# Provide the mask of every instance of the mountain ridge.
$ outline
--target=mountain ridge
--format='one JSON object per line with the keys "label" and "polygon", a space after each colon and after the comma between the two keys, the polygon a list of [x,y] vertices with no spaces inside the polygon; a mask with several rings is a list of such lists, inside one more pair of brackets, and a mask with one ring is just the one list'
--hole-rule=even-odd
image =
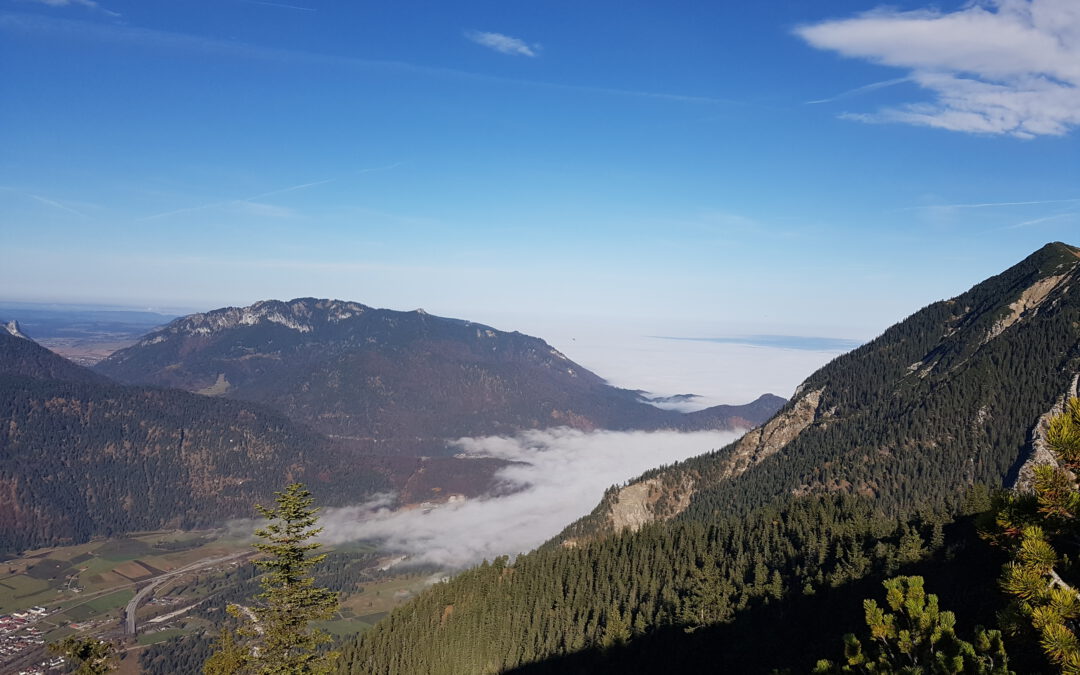
{"label": "mountain ridge", "polygon": [[423,454],[438,453],[444,438],[515,433],[527,429],[566,426],[582,429],[709,430],[753,426],[766,419],[781,403],[781,399],[767,394],[744,406],[719,406],[691,413],[662,410],[643,401],[639,393],[610,386],[600,376],[575,363],[542,339],[465,320],[440,317],[418,310],[407,312],[371,308],[360,303],[299,297],[291,301],[263,300],[247,307],[229,307],[177,319],[97,364],[94,370],[127,383],[177,387],[190,391],[264,403],[331,436],[349,439],[370,450]]}
{"label": "mountain ridge", "polygon": [[[822,367],[804,381],[793,400],[755,431],[723,449],[648,472],[624,486],[612,487],[595,510],[534,552],[476,567],[423,593],[368,632],[346,644],[339,673],[392,671],[436,675],[510,671],[532,663],[529,672],[602,672],[694,672],[704,665],[736,672],[810,672],[821,652],[817,642],[792,646],[776,640],[769,631],[751,638],[737,629],[742,618],[766,607],[783,617],[790,601],[825,596],[862,579],[882,580],[934,555],[946,567],[959,549],[967,559],[989,563],[978,572],[992,578],[1000,567],[966,521],[967,536],[950,540],[948,521],[989,509],[989,489],[1006,485],[1031,454],[1031,431],[1080,374],[1080,251],[1054,242],[950,300],[934,302],[884,331],[879,337]],[[677,637],[723,624],[735,625],[726,641],[692,641]],[[1003,605],[991,583],[980,603]],[[756,670],[747,670],[748,660],[730,657],[754,649]],[[492,624],[490,616],[511,616],[507,624]],[[699,653],[678,648],[691,641]]]}
{"label": "mountain ridge", "polygon": [[[690,469],[678,478],[652,472],[642,479],[651,485],[649,500],[642,501],[640,488],[634,489],[635,481],[616,492],[610,492],[592,514],[570,527],[577,535],[567,534],[563,541],[573,543],[577,537],[619,530],[626,526],[639,527],[646,522],[674,518],[689,508],[704,479],[698,465],[713,463],[706,472],[714,482],[726,481],[781,452],[806,430],[837,424],[856,407],[858,401],[880,393],[888,382],[895,382],[897,392],[917,386],[909,380],[924,380],[965,367],[974,354],[1010,329],[1019,330],[1024,320],[1036,317],[1044,303],[1058,304],[1071,290],[1074,298],[1080,290],[1080,249],[1058,242],[1049,243],[1007,270],[980,283],[954,298],[933,303],[886,330],[881,336],[829,363],[799,384],[792,399],[773,418],[724,449],[708,454],[709,459],[695,458],[665,470],[677,473],[682,466]],[[928,320],[931,316],[944,328],[912,352],[920,356],[905,367],[895,362],[887,369],[879,363],[873,367],[882,373],[881,387],[851,393],[836,385],[836,381],[852,379],[850,363],[862,368],[861,360],[876,353],[904,348],[905,337],[898,342],[893,338],[909,330],[908,325]],[[803,494],[819,488],[812,482],[789,488]],[[660,486],[666,483],[680,494],[665,497]],[[638,515],[630,522],[619,514],[632,510]],[[1072,359],[1080,363],[1080,351],[1074,343]],[[1067,367],[1061,379],[1063,383],[1070,377]],[[1009,464],[1023,464],[1024,459],[1016,458]],[[974,417],[989,413],[981,407]],[[969,332],[971,339],[962,340]]]}

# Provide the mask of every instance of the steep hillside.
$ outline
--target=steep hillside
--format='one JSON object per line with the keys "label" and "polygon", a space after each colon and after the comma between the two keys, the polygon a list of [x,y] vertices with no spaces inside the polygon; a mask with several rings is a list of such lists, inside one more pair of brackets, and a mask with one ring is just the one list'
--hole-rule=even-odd
{"label": "steep hillside", "polygon": [[266,301],[244,308],[228,308],[178,319],[98,364],[96,370],[122,382],[165,386],[267,404],[325,433],[350,439],[372,450],[433,455],[444,438],[511,433],[524,429],[563,426],[585,429],[725,429],[764,422],[784,401],[768,395],[747,406],[721,406],[691,414],[660,410],[641,401],[636,393],[607,385],[600,377],[573,362],[539,338],[500,331],[481,324],[429,315],[422,311],[404,312],[370,308],[356,303],[306,298],[286,302]]}
{"label": "steep hillside", "polygon": [[204,397],[181,391],[117,385],[96,374],[68,362],[28,340],[0,332],[0,553],[37,545],[85,540],[88,536],[133,530],[218,524],[228,517],[250,516],[253,502],[270,500],[272,491],[292,480],[302,480],[316,487],[329,503],[353,503],[374,491],[389,489],[393,469],[365,463],[323,437],[275,413],[252,404]]}
{"label": "steep hillside", "polygon": [[[930,305],[885,332],[880,337],[824,366],[800,385],[793,400],[770,421],[727,448],[644,477],[640,483],[651,487],[645,520],[670,518],[685,511],[688,518],[707,519],[717,514],[741,513],[771,501],[777,494],[856,493],[880,499],[890,507],[907,511],[931,496],[937,503],[956,493],[957,487],[980,482],[1000,485],[1023,462],[1030,428],[1065,390],[1080,367],[1080,254],[1072,247],[1057,243],[1047,245],[1020,263],[955,298]],[[572,537],[620,529],[619,514],[638,501],[637,484],[610,494],[594,514],[567,532]],[[744,480],[732,480],[755,468]]]}
{"label": "steep hillside", "polygon": [[[957,515],[987,508],[986,489],[1010,481],[1029,454],[1028,433],[1080,373],[1080,251],[1056,242],[951,301],[936,302],[807,378],[792,401],[771,420],[725,449],[647,474],[627,486],[611,490],[596,511],[534,554],[477,568],[423,594],[348,647],[341,672],[494,673],[535,662],[529,672],[567,672],[570,666],[589,668],[568,672],[661,672],[706,663],[722,672],[752,672],[735,655],[759,648],[774,657],[769,635],[750,635],[737,626],[769,608],[776,621],[810,598],[831,594],[860,579],[908,570],[935,551],[944,564],[960,555],[994,564],[988,551],[970,553],[975,537],[951,538],[944,524]],[[807,673],[817,655],[806,645],[787,652],[789,660],[755,659],[761,673],[780,666]],[[709,629],[715,641],[693,641],[707,656],[683,652],[685,629]],[[545,671],[545,660],[574,653],[592,655],[587,659],[556,661]],[[711,631],[720,624],[733,624],[733,631]],[[983,583],[992,602],[995,585]]]}
{"label": "steep hillside", "polygon": [[11,321],[5,329],[0,326],[0,375],[18,375],[35,378],[65,380],[74,382],[103,383],[109,382],[108,378],[73,363],[40,346],[21,332],[17,323]]}

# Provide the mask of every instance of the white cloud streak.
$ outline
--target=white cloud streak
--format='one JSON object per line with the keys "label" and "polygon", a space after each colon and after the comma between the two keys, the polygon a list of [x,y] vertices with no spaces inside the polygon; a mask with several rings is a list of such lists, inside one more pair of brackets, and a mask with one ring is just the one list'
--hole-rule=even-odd
{"label": "white cloud streak", "polygon": [[733,432],[583,432],[567,428],[527,432],[515,437],[464,438],[456,442],[462,452],[472,456],[495,457],[514,462],[496,474],[505,487],[520,490],[510,495],[449,503],[430,510],[413,509],[393,512],[386,509],[371,510],[371,505],[324,511],[319,523],[325,527],[323,538],[330,543],[369,538],[382,541],[387,548],[409,554],[410,561],[459,568],[501,555],[527,552],[560,532],[567,525],[597,506],[607,486],[623,482],[651,468],[691,457],[726,445],[740,435]]}
{"label": "white cloud streak", "polygon": [[807,101],[808,105],[828,103],[853,97],[858,95],[908,82],[911,80],[907,77],[901,77],[868,84],[848,90],[827,98],[815,100]]}
{"label": "white cloud streak", "polygon": [[33,200],[37,202],[79,217],[88,218],[86,214],[66,204],[56,200],[47,198],[40,195],[24,191],[23,190],[7,186],[0,186],[0,191],[16,194]]}
{"label": "white cloud streak", "polygon": [[179,33],[127,26],[103,25],[85,22],[0,12],[0,29],[40,35],[48,35],[67,40],[91,40],[132,45],[150,49],[168,49],[209,54],[221,57],[252,58],[301,64],[317,67],[335,67],[446,78],[457,78],[479,82],[559,90],[591,94],[643,98],[684,103],[716,105],[746,105],[743,101],[715,97],[615,88],[582,84],[570,84],[513,78],[448,68],[419,65],[404,62],[356,58],[252,45]]}
{"label": "white cloud streak", "polygon": [[530,45],[520,39],[498,33],[470,30],[465,32],[465,37],[476,44],[486,47],[503,54],[536,58],[541,47],[538,45]]}
{"label": "white cloud streak", "polygon": [[99,3],[93,0],[23,0],[55,7],[79,6],[98,11],[110,16],[117,17],[121,16],[120,13],[106,9],[100,6]]}
{"label": "white cloud streak", "polygon": [[1015,229],[1033,226],[1047,222],[1067,218],[1071,218],[1077,215],[1074,211],[1069,213],[1062,213],[1023,221],[1006,227],[1001,229]]}
{"label": "white cloud streak", "polygon": [[315,8],[299,6],[262,0],[240,0],[241,3],[266,6],[280,8],[303,11],[313,12],[317,11]]}
{"label": "white cloud streak", "polygon": [[66,212],[85,218],[89,216],[77,210],[57,201],[43,197],[34,194],[26,193],[27,196],[41,203]]}
{"label": "white cloud streak", "polygon": [[815,47],[909,71],[908,79],[934,95],[934,100],[883,108],[871,113],[846,113],[841,117],[867,122],[896,122],[964,132],[1031,138],[1044,135],[1064,135],[1080,124],[1080,3],[1073,0],[977,0],[952,13],[933,9],[910,11],[881,8],[848,19],[832,20],[797,28],[795,32]]}
{"label": "white cloud streak", "polygon": [[252,204],[257,200],[272,196],[288,193],[332,182],[337,179],[327,179],[325,180],[305,183],[241,198],[214,202],[167,211],[139,218],[138,222],[148,221],[215,208],[232,207],[242,207],[246,204]]}
{"label": "white cloud streak", "polygon": [[1068,199],[1038,200],[1003,202],[969,203],[947,204],[930,204],[918,206],[904,207],[892,212],[899,213],[914,211],[923,212],[945,216],[956,211],[978,209],[1010,209],[1016,207],[1043,206],[1080,203],[1080,198],[1072,198]]}
{"label": "white cloud streak", "polygon": [[[210,209],[227,207],[238,209],[250,215],[267,215],[275,217],[293,216],[297,213],[291,209],[265,204],[259,204],[257,200],[310,188],[340,180],[340,178],[332,178],[323,180],[303,183],[242,198],[211,202],[195,206],[181,208],[138,218],[138,222],[142,222]],[[395,162],[385,166],[366,168],[352,172],[349,176],[389,170],[400,167],[404,162]]]}

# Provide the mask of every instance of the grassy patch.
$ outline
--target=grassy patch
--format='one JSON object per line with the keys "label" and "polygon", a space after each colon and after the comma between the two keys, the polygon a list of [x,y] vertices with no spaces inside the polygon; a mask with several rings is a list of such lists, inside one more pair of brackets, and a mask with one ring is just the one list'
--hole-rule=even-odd
{"label": "grassy patch", "polygon": [[24,575],[4,578],[4,587],[0,589],[0,614],[16,611],[38,604],[48,603],[56,598],[56,592],[48,581],[37,579]]}
{"label": "grassy patch", "polygon": [[373,624],[377,622],[387,616],[388,616],[389,612],[381,612],[379,613],[366,615],[358,617],[358,620],[362,621],[366,623]]}
{"label": "grassy patch", "polygon": [[116,566],[113,572],[133,581],[139,581],[149,578],[155,574],[146,568],[137,560],[123,563]]}
{"label": "grassy patch", "polygon": [[125,589],[91,600],[85,604],[100,613],[104,613],[117,608],[125,606],[131,599],[134,595],[134,591],[129,589]]}
{"label": "grassy patch", "polygon": [[36,579],[45,580],[56,578],[62,576],[62,573],[69,568],[70,563],[63,561],[50,558],[46,558],[29,568],[26,572],[27,575]]}
{"label": "grassy patch", "polygon": [[68,619],[68,622],[82,622],[98,614],[96,610],[89,606],[84,604],[65,610],[62,615]]}
{"label": "grassy patch", "polygon": [[148,555],[154,552],[151,546],[141,540],[130,538],[120,538],[106,541],[96,552],[98,557],[115,562],[121,562],[134,559],[144,555]]}
{"label": "grassy patch", "polygon": [[58,627],[54,630],[46,632],[44,637],[47,643],[56,642],[66,637],[75,633],[76,631],[67,625]]}
{"label": "grassy patch", "polygon": [[388,612],[406,601],[414,594],[426,586],[426,576],[403,576],[379,582],[366,582],[362,592],[351,594],[342,601],[342,607],[352,610],[357,616],[371,615]]}
{"label": "grassy patch", "polygon": [[147,645],[159,643],[187,633],[187,631],[180,629],[167,629],[156,632],[140,634],[137,638],[138,645]]}
{"label": "grassy patch", "polygon": [[49,584],[46,580],[25,575],[20,575],[13,577],[4,578],[4,584],[12,589],[15,598],[29,596],[43,591],[49,589]]}

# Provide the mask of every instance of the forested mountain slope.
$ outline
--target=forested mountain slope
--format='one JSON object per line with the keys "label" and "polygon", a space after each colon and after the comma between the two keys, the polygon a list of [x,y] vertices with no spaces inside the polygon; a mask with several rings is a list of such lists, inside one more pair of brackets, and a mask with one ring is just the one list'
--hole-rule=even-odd
{"label": "forested mountain slope", "polygon": [[252,404],[210,398],[181,391],[119,385],[68,362],[31,341],[0,333],[0,553],[33,546],[85,540],[89,536],[142,529],[220,524],[226,518],[250,515],[253,502],[272,500],[272,492],[292,480],[302,480],[318,488],[328,503],[350,503],[390,485],[384,475],[361,463],[323,437],[275,413]]}
{"label": "forested mountain slope", "polygon": [[58,379],[76,382],[101,383],[109,382],[108,378],[73,363],[42,347],[19,331],[17,324],[12,323],[7,330],[0,326],[0,375],[20,375],[30,377],[50,379]]}
{"label": "forested mountain slope", "polygon": [[485,325],[433,316],[422,311],[402,312],[372,308],[352,302],[303,298],[286,302],[264,301],[245,308],[227,308],[180,318],[94,366],[98,371],[123,382],[175,387],[266,404],[325,433],[351,439],[360,446],[383,453],[434,454],[444,447],[441,439],[480,435],[513,433],[524,429],[564,426],[586,429],[725,429],[755,425],[770,417],[785,401],[770,395],[744,406],[720,406],[689,414],[659,409],[642,401],[635,392],[612,387],[538,338],[496,330]]}
{"label": "forested mountain slope", "polygon": [[[493,673],[566,654],[591,652],[593,672],[609,672],[619,653],[631,653],[616,672],[660,672],[664,663],[694,663],[694,658],[614,648],[626,642],[670,649],[673,643],[655,636],[734,621],[734,626],[769,607],[784,608],[872,575],[891,574],[924,560],[931,549],[944,560],[973,545],[971,537],[950,541],[943,524],[957,514],[986,508],[985,487],[1005,484],[1027,456],[1029,431],[1080,371],[1080,251],[1057,242],[952,300],[934,303],[886,331],[881,337],[822,368],[800,386],[798,396],[769,422],[722,450],[650,473],[625,488],[611,490],[596,511],[537,552],[477,568],[426,592],[348,647],[341,672],[420,673]],[[759,647],[770,650],[768,635],[749,641],[736,630],[716,633],[708,662],[746,673],[746,664],[728,656]],[[806,671],[820,653],[817,644],[792,651],[792,662],[759,661]]]}

